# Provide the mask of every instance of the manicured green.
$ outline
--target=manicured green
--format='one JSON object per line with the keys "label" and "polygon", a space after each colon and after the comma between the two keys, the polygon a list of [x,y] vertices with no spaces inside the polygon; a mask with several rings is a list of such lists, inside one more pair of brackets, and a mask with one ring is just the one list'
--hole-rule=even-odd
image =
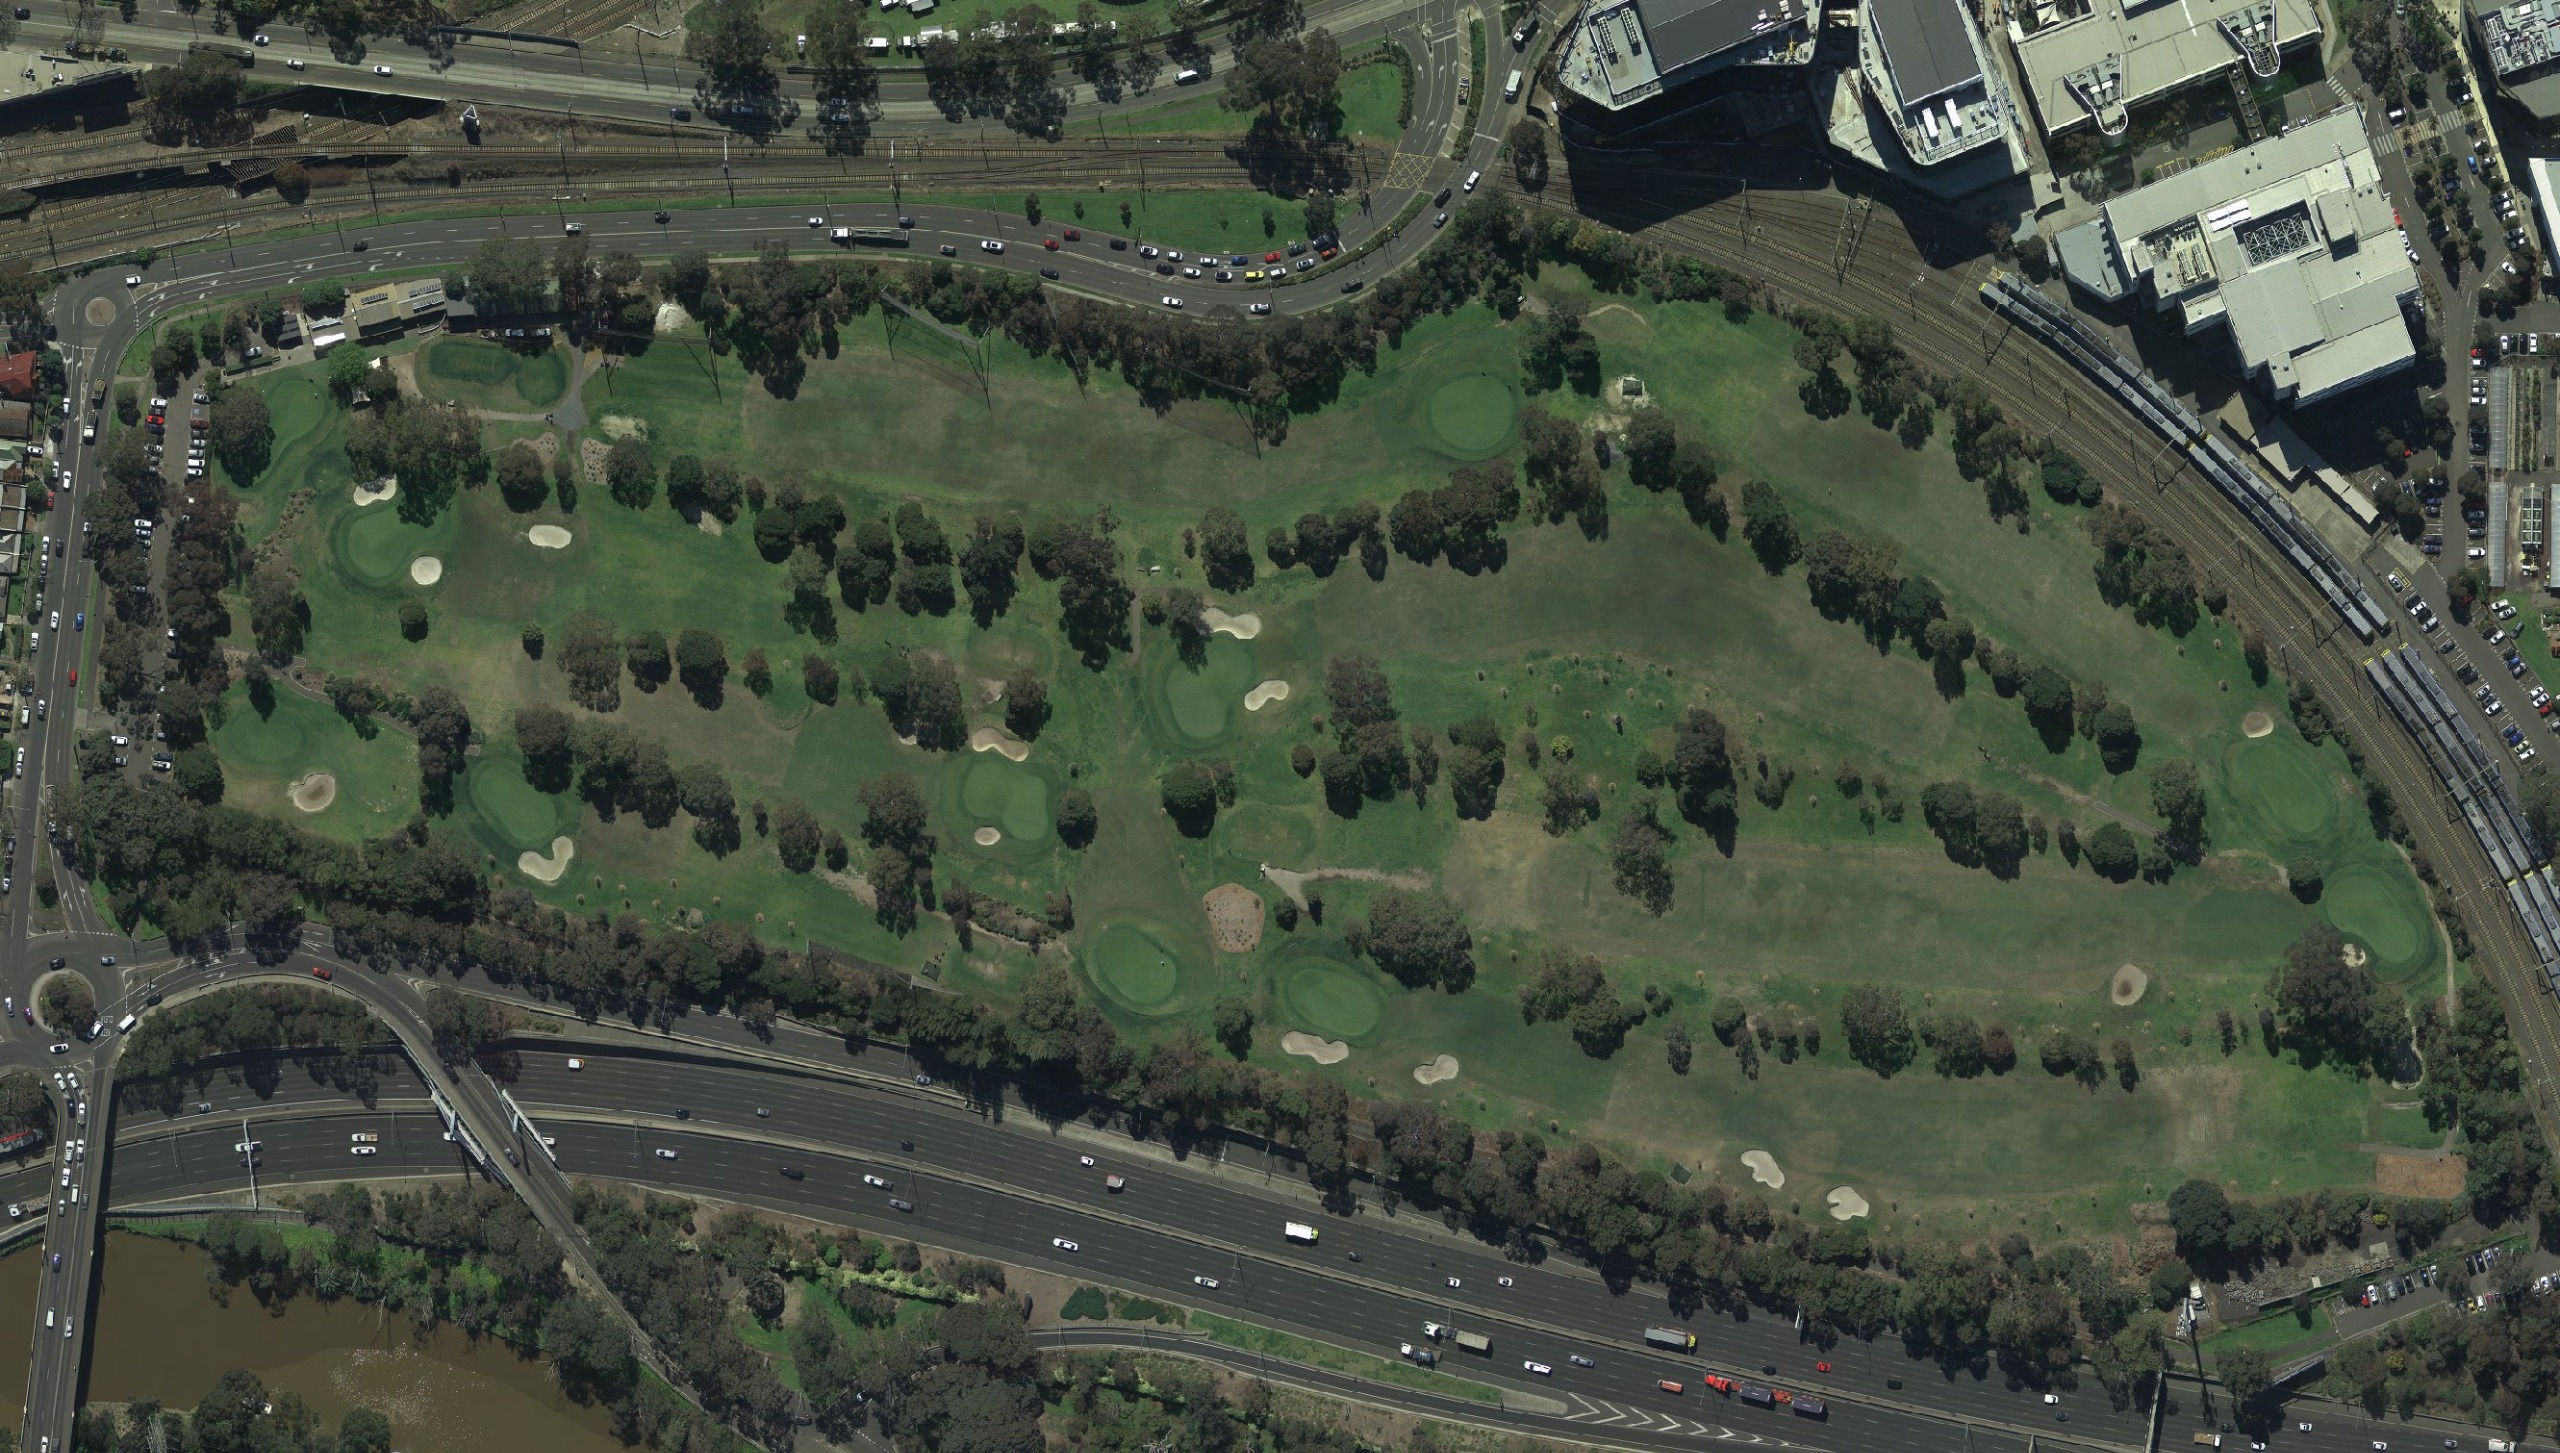
{"label": "manicured green", "polygon": [[1119,1006],[1142,1014],[1156,1011],[1173,998],[1182,973],[1175,954],[1144,928],[1130,923],[1113,923],[1100,933],[1086,955],[1086,968],[1093,982]]}
{"label": "manicured green", "polygon": [[449,514],[428,525],[416,525],[403,520],[387,500],[342,514],[332,537],[336,561],[356,583],[378,590],[418,591],[412,576],[413,562],[424,555],[439,557],[455,536]]}
{"label": "manicured green", "polygon": [[962,808],[974,821],[1000,829],[1008,839],[1034,844],[1046,839],[1052,831],[1051,787],[1044,774],[1027,763],[1016,764],[996,752],[973,753],[960,772]]}
{"label": "manicured green", "polygon": [[2368,864],[2327,873],[2321,904],[2332,925],[2370,948],[2375,970],[2387,979],[2403,978],[2425,964],[2434,951],[2434,930],[2423,902],[2413,890]]}
{"label": "manicured green", "polygon": [[1192,746],[1211,747],[1224,739],[1242,710],[1242,696],[1259,681],[1252,645],[1222,633],[1211,636],[1202,664],[1196,668],[1173,659],[1171,651],[1163,653],[1166,663],[1157,686],[1165,719],[1178,739]]}
{"label": "manicured green", "polygon": [[[224,697],[225,718],[210,738],[224,766],[226,804],[275,816],[329,836],[352,841],[382,835],[398,828],[418,810],[419,786],[414,741],[388,726],[381,724],[367,741],[329,705],[278,686],[270,713],[261,714],[252,704],[246,686],[236,686]],[[312,772],[327,772],[338,782],[334,800],[318,813],[303,813],[287,797],[292,784]]]}
{"label": "manicured green", "polygon": [[1521,402],[1517,385],[1512,380],[1489,373],[1473,373],[1452,378],[1430,393],[1427,409],[1428,423],[1441,449],[1453,457],[1471,461],[1488,457],[1511,441]]}
{"label": "manicured green", "polygon": [[1375,1030],[1386,1009],[1386,994],[1366,976],[1339,961],[1313,960],[1290,966],[1278,983],[1283,1007],[1299,1027],[1327,1038],[1358,1042]]}
{"label": "manicured green", "polygon": [[2340,791],[2323,777],[2316,758],[2297,740],[2269,737],[2241,742],[2227,757],[2228,780],[2235,794],[2272,836],[2311,842],[2328,836],[2338,823]]}
{"label": "manicured green", "polygon": [[575,806],[557,795],[541,792],[526,781],[520,762],[511,756],[491,753],[474,759],[463,777],[463,787],[478,823],[509,849],[548,851],[553,838],[575,824]]}
{"label": "manicured green", "polygon": [[455,399],[485,412],[506,413],[538,412],[550,409],[566,394],[572,356],[567,349],[554,347],[533,354],[472,336],[443,336],[418,350],[415,368],[420,391],[432,399]]}

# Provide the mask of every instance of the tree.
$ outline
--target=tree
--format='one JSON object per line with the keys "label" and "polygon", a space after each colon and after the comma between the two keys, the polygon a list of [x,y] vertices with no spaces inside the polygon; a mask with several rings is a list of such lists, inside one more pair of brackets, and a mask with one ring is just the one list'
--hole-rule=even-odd
{"label": "tree", "polygon": [[1506,143],[1518,180],[1523,188],[1533,192],[1542,189],[1547,178],[1548,164],[1547,133],[1545,127],[1531,119],[1524,117],[1512,124],[1506,135]]}
{"label": "tree", "polygon": [[1250,1055],[1255,1018],[1251,1005],[1239,996],[1229,995],[1220,997],[1213,1010],[1213,1037],[1238,1060],[1247,1059]]}
{"label": "tree", "polygon": [[2138,850],[2132,835],[2120,824],[2111,820],[2099,825],[2085,840],[2085,854],[2093,869],[2101,876],[2120,883],[2132,879],[2138,864]]}
{"label": "tree", "polygon": [[1886,1079],[1908,1066],[1916,1055],[1916,1044],[1907,1004],[1900,992],[1883,986],[1862,984],[1850,987],[1842,998],[1841,1020],[1851,1057]]}
{"label": "tree", "polygon": [[1081,848],[1091,842],[1097,829],[1098,819],[1090,794],[1081,788],[1072,787],[1061,792],[1054,808],[1055,825],[1061,842],[1071,848]]}
{"label": "tree", "polygon": [[1186,761],[1174,765],[1161,778],[1161,798],[1164,809],[1184,835],[1195,838],[1204,837],[1214,825],[1218,806],[1218,797],[1215,779],[1210,770],[1198,762]]}
{"label": "tree", "polygon": [[2154,772],[2150,791],[2153,810],[2162,820],[2168,832],[2192,855],[2200,853],[2207,841],[2205,822],[2208,803],[2192,761],[2180,757],[2161,764]]}
{"label": "tree", "polygon": [[309,609],[298,587],[298,579],[284,554],[271,555],[252,575],[249,584],[250,623],[260,652],[274,661],[287,661],[301,652]]}
{"label": "tree", "polygon": [[761,698],[770,694],[773,684],[770,662],[762,647],[752,647],[741,663],[742,680],[751,693]]}
{"label": "tree", "polygon": [[382,1413],[369,1407],[359,1406],[349,1409],[342,1419],[336,1443],[336,1453],[392,1453],[392,1431],[388,1420]]}
{"label": "tree", "polygon": [[2287,949],[2284,962],[2272,975],[2268,991],[2282,1017],[2285,1039],[2309,1055],[2331,1054],[2350,1064],[2363,1064],[2385,1037],[2398,1012],[2387,1002],[2366,954],[2357,955],[2358,962],[2349,963],[2345,938],[2327,924],[2314,924]]}
{"label": "tree", "polygon": [[626,436],[615,441],[608,452],[605,464],[609,493],[617,502],[636,510],[646,510],[654,500],[657,492],[657,471],[648,445],[636,436]]}
{"label": "tree", "polygon": [[469,409],[402,399],[378,406],[357,418],[347,437],[346,451],[362,478],[395,478],[401,488],[393,507],[403,521],[415,524],[431,523],[444,510],[458,486],[485,478],[488,465],[482,450],[482,424]]}
{"label": "tree", "polygon": [[2227,1249],[2233,1222],[2233,1208],[2219,1184],[2200,1178],[2189,1178],[2174,1189],[2168,1197],[2167,1208],[2179,1255],[2192,1263],[2211,1265],[2220,1261]]}
{"label": "tree", "polygon": [[2243,1406],[2253,1403],[2268,1392],[2273,1384],[2267,1357],[2262,1349],[2238,1344],[2223,1351],[2216,1357],[2216,1369],[2232,1402]]}
{"label": "tree", "polygon": [[1048,690],[1042,679],[1026,665],[1009,672],[1003,683],[1006,727],[1024,741],[1036,740],[1050,717]]}
{"label": "tree", "polygon": [[837,701],[840,689],[840,678],[837,666],[827,657],[814,653],[803,655],[801,666],[804,692],[814,701],[822,705],[832,705]]}
{"label": "tree", "polygon": [[863,7],[847,5],[821,9],[809,22],[805,64],[814,72],[817,113],[814,133],[832,153],[859,154],[880,111],[879,78],[868,57],[863,28]]}
{"label": "tree", "polygon": [[413,642],[425,640],[429,627],[428,613],[424,602],[413,597],[402,601],[398,609],[398,617],[402,636]]}
{"label": "tree", "polygon": [[542,309],[553,270],[537,244],[530,239],[501,236],[484,240],[468,265],[470,298],[484,315],[526,313]]}
{"label": "tree", "polygon": [[511,509],[522,513],[541,508],[549,493],[548,473],[538,452],[530,443],[520,440],[510,445],[497,461],[496,476],[503,497]]}
{"label": "tree", "polygon": [[716,632],[689,626],[678,635],[674,648],[674,658],[678,675],[700,704],[710,708],[718,705],[729,669],[724,644]]}
{"label": "tree", "polygon": [[1438,895],[1390,887],[1374,898],[1354,949],[1372,957],[1381,968],[1409,987],[1437,986],[1452,993],[1465,989],[1473,980],[1472,934],[1456,908]]}
{"label": "tree", "polygon": [[1779,574],[1800,556],[1802,542],[1787,506],[1774,488],[1765,481],[1755,479],[1745,484],[1741,493],[1745,539],[1768,574]]}
{"label": "tree", "polygon": [[2317,901],[2322,894],[2324,883],[2324,871],[2320,860],[2308,854],[2298,854],[2287,860],[2286,867],[2289,888],[2297,898],[2307,903]]}
{"label": "tree", "polygon": [[794,799],[783,804],[774,814],[774,834],[778,853],[784,868],[795,873],[807,873],[815,866],[821,845],[822,830],[817,820],[804,803]]}
{"label": "tree", "polygon": [[254,483],[265,471],[272,453],[273,430],[264,394],[255,387],[227,387],[218,392],[210,408],[208,422],[209,450],[233,481],[244,486]]}
{"label": "tree", "polygon": [[1659,822],[1653,801],[1649,796],[1637,810],[1622,821],[1612,844],[1611,855],[1614,882],[1619,891],[1638,901],[1649,913],[1657,917],[1666,912],[1673,898],[1674,880],[1665,855],[1670,838]]}
{"label": "tree", "polygon": [[224,792],[224,779],[219,759],[210,747],[199,744],[177,753],[171,774],[173,784],[179,791],[200,802],[209,805],[221,802]]}
{"label": "tree", "polygon": [[326,375],[331,395],[341,404],[351,403],[357,393],[364,390],[372,369],[370,361],[365,352],[351,343],[341,343],[330,353],[326,367]]}
{"label": "tree", "polygon": [[152,110],[151,129],[165,137],[182,139],[192,144],[210,144],[230,127],[233,110],[241,100],[246,80],[240,65],[229,58],[209,51],[190,51],[179,65],[154,67],[144,76],[143,93]]}
{"label": "tree", "polygon": [[1668,1066],[1674,1073],[1685,1076],[1689,1073],[1692,1064],[1694,1048],[1690,1034],[1681,1020],[1674,1018],[1667,1027],[1665,1044]]}
{"label": "tree", "polygon": [[1648,489],[1658,492],[1674,483],[1674,461],[1679,444],[1676,427],[1665,411],[1659,408],[1639,408],[1633,412],[1626,427],[1624,449],[1632,481]]}
{"label": "tree", "polygon": [[1291,144],[1312,138],[1318,126],[1339,113],[1342,56],[1329,32],[1318,30],[1301,35],[1260,34],[1235,45],[1220,103],[1228,111],[1253,115],[1252,132],[1263,144]]}
{"label": "tree", "polygon": [[763,23],[761,7],[752,0],[710,0],[689,15],[683,53],[704,72],[699,87],[707,104],[763,104],[776,94],[779,82],[767,58],[780,47],[780,37]]}
{"label": "tree", "polygon": [[1205,514],[1197,529],[1199,555],[1207,583],[1214,589],[1232,591],[1248,589],[1255,583],[1256,572],[1246,527],[1240,516],[1226,506],[1215,506]]}

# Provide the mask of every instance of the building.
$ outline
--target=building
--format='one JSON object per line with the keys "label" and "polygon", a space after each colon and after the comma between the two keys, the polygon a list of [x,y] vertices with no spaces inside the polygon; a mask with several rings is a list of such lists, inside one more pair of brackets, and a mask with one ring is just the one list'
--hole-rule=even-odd
{"label": "building", "polygon": [[[1835,92],[1830,108],[1832,140],[1852,153],[1927,187],[1941,176],[1962,172],[1963,178],[1932,190],[1959,195],[2028,169],[2011,95],[1965,0],[1866,0],[1857,31],[1858,63],[1846,86]],[[1892,139],[1873,136],[1879,116]],[[1899,160],[1884,153],[1888,145],[1900,152]]]}
{"label": "building", "polygon": [[1736,66],[1805,67],[1814,57],[1813,13],[1804,0],[1590,0],[1571,26],[1558,53],[1557,87],[1562,96],[1617,112]]}
{"label": "building", "polygon": [[36,396],[36,367],[39,356],[33,350],[0,357],[0,398],[31,400]]}
{"label": "building", "polygon": [[434,278],[382,284],[348,296],[345,320],[359,336],[372,337],[404,328],[414,321],[441,316],[447,305],[442,282]]}
{"label": "building", "polygon": [[34,1150],[44,1143],[46,1136],[42,1129],[30,1128],[0,1137],[0,1157],[14,1156]]}
{"label": "building", "polygon": [[2092,123],[2107,137],[2124,134],[2132,109],[2205,80],[2241,70],[2262,80],[2279,74],[2284,53],[2316,43],[2322,32],[2315,0],[2029,0],[2023,9],[2034,28],[2011,21],[2011,37],[2025,86],[2044,132],[2050,138]]}
{"label": "building", "polygon": [[2411,366],[2417,354],[2403,306],[2421,286],[2356,109],[2349,107],[2111,199],[2096,220],[2062,234],[2059,250],[2072,283],[2111,302],[2139,295],[2192,334],[2221,323],[2246,371],[2263,378],[2273,399],[2298,404],[2311,402]]}
{"label": "building", "polygon": [[28,439],[35,433],[32,404],[20,401],[0,401],[0,439]]}
{"label": "building", "polygon": [[2475,4],[2470,13],[2474,33],[2487,64],[2479,68],[2490,76],[2494,85],[2545,128],[2560,120],[2560,4],[2552,0],[2517,0],[2494,8]]}

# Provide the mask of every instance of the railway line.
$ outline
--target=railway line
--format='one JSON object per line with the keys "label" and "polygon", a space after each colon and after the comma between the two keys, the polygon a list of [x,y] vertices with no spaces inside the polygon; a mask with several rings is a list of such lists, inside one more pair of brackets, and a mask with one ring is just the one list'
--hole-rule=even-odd
{"label": "railway line", "polygon": [[[2353,638],[2339,648],[2343,619],[2308,581],[2288,568],[2268,569],[2237,543],[2233,511],[2216,501],[2183,454],[2135,427],[2120,403],[2028,340],[2008,337],[2006,326],[1976,295],[1994,268],[1986,258],[1948,266],[1933,261],[1888,208],[1864,221],[1853,248],[1818,254],[1810,240],[1845,235],[1844,214],[1854,203],[1830,193],[1823,201],[1749,191],[1736,178],[1694,207],[1633,230],[1750,279],[1774,297],[1794,296],[1828,309],[1892,321],[1897,343],[1924,366],[1981,381],[2014,423],[2069,443],[2103,483],[2167,532],[2267,632],[2288,675],[2308,678],[2393,791],[2414,846],[2434,865],[2441,895],[2464,919],[2478,960],[2504,1003],[2515,1040],[2535,1080],[2537,1110],[2551,1129],[2550,1086],[2560,1074],[2560,1004],[2549,994],[2538,954],[2492,861],[2446,799],[2433,764],[2377,700],[2361,666],[2370,653]],[[1677,187],[1657,172],[1647,174],[1648,193],[1659,201]]]}

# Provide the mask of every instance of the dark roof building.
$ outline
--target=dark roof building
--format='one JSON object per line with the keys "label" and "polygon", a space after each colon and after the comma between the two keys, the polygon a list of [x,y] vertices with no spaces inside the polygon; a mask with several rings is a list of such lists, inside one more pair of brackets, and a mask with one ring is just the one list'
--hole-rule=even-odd
{"label": "dark roof building", "polygon": [[[1858,61],[1853,84],[1882,116],[1913,167],[1943,175],[1955,170],[1966,171],[1975,187],[2024,169],[2024,151],[2012,145],[2012,133],[2022,128],[2008,89],[1964,0],[1869,0],[1858,35]],[[1853,137],[1853,152],[1882,149],[1894,143]],[[1856,130],[1875,131],[1869,111],[1856,119]],[[1958,157],[1974,158],[1959,170],[1946,167]],[[1974,156],[1995,149],[2000,156]]]}
{"label": "dark roof building", "polygon": [[0,397],[15,399],[31,399],[35,393],[35,375],[38,356],[33,350],[0,357]]}
{"label": "dark roof building", "polygon": [[1613,111],[1627,109],[1664,92],[1735,66],[1805,66],[1813,59],[1812,15],[1804,0],[1591,0],[1570,28],[1558,57],[1558,86],[1568,95]]}
{"label": "dark roof building", "polygon": [[2537,125],[2549,130],[2560,117],[2560,6],[2549,0],[2516,0],[2501,6],[2476,5],[2470,14],[2496,86],[2533,117]]}

